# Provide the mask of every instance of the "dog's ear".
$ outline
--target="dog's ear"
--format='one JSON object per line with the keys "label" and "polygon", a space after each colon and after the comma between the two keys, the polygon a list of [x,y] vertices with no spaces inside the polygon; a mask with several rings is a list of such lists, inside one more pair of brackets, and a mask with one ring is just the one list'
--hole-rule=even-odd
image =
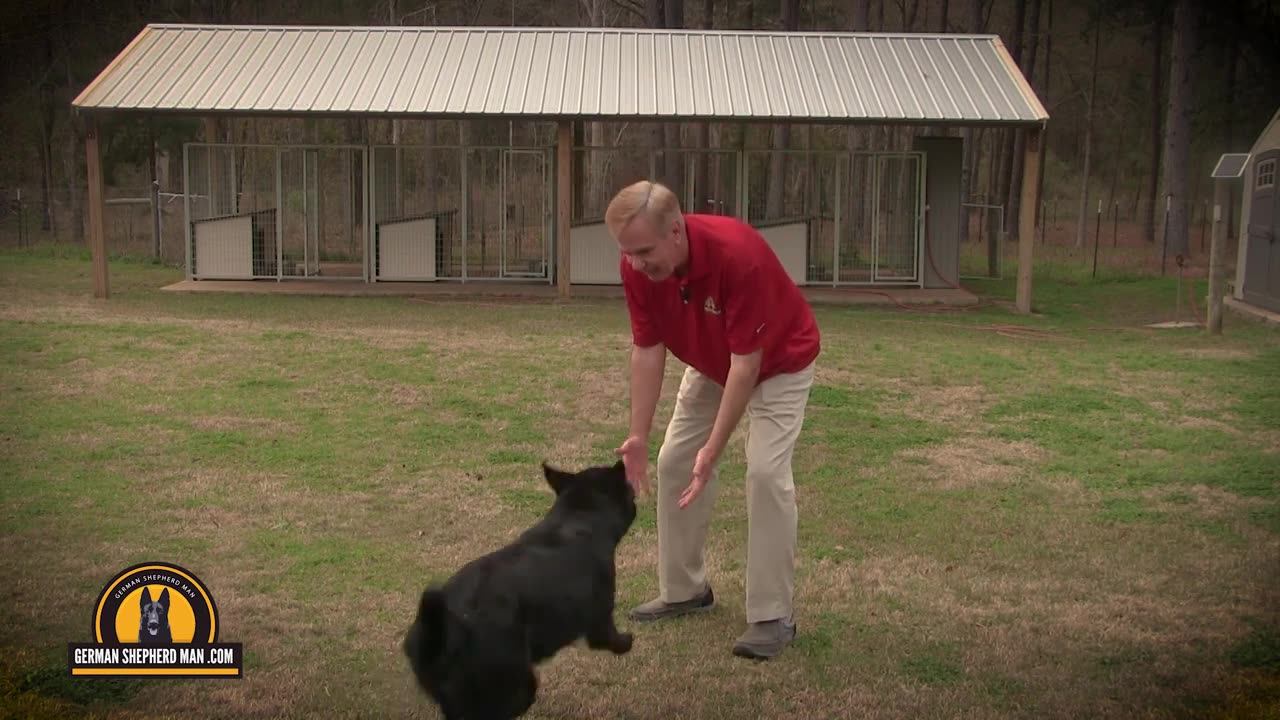
{"label": "dog's ear", "polygon": [[169,604],[169,593],[167,587],[162,590],[159,598],[159,602],[162,607],[167,611]]}
{"label": "dog's ear", "polygon": [[150,593],[149,589],[144,585],[141,590],[139,603],[140,607],[144,608],[151,600]]}
{"label": "dog's ear", "polygon": [[542,466],[546,480],[557,496],[561,494],[566,487],[575,479],[573,475],[551,466],[543,461]]}

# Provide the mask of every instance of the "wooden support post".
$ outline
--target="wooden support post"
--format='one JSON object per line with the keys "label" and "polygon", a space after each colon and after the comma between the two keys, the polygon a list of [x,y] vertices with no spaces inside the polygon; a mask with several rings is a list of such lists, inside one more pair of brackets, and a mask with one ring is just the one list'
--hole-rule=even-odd
{"label": "wooden support post", "polygon": [[1213,226],[1211,239],[1206,331],[1212,335],[1221,335],[1222,329],[1223,288],[1225,279],[1223,256],[1226,239],[1227,218],[1230,212],[1228,201],[1229,197],[1228,179],[1218,178],[1214,180]]}
{"label": "wooden support post", "polygon": [[572,182],[572,157],[573,125],[571,120],[561,120],[558,125],[557,152],[557,184],[556,245],[557,251],[556,274],[559,296],[566,298],[570,296],[570,229],[572,198],[571,194]]}
{"label": "wooden support post", "polygon": [[94,291],[94,297],[104,299],[109,298],[109,287],[105,243],[104,204],[103,179],[101,164],[101,153],[99,139],[99,128],[95,118],[89,117],[86,123],[86,139],[85,144],[88,193],[88,202],[89,242],[91,251]]}
{"label": "wooden support post", "polygon": [[1016,307],[1019,312],[1026,314],[1031,313],[1032,290],[1032,268],[1036,209],[1039,203],[1037,182],[1042,156],[1042,127],[1035,127],[1028,130],[1026,134],[1019,215],[1019,255],[1016,288]]}

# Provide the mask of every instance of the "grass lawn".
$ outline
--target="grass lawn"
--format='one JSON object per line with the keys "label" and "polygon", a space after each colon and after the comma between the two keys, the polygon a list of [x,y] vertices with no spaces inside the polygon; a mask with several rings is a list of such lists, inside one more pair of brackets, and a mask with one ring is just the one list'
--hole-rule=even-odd
{"label": "grass lawn", "polygon": [[[0,597],[0,705],[20,717],[436,717],[413,686],[398,645],[424,583],[511,539],[550,504],[537,463],[609,463],[626,429],[627,322],[621,301],[510,303],[160,293],[180,272],[144,263],[113,262],[111,301],[92,300],[90,266],[83,252],[34,251],[0,253],[0,509],[3,513]],[[719,611],[665,625],[635,626],[622,612],[656,593],[653,496],[619,550],[620,627],[637,632],[634,652],[621,658],[575,646],[541,669],[542,692],[531,718],[993,718],[1276,717],[1280,712],[1280,333],[1227,314],[1225,336],[1142,327],[1173,316],[1173,280],[1120,278],[1091,282],[1060,273],[1036,286],[1037,318],[1009,312],[1013,281],[970,284],[995,302],[973,311],[932,314],[874,307],[818,307],[825,347],[796,461],[800,525],[797,643],[775,662],[754,664],[729,655],[743,624],[745,513],[741,436],[728,452],[708,552]],[[70,681],[66,643],[89,640],[93,601],[114,572],[147,559],[187,566],[209,584],[222,618],[221,640],[245,643],[244,680]],[[668,417],[680,367],[671,360],[657,427]]]}

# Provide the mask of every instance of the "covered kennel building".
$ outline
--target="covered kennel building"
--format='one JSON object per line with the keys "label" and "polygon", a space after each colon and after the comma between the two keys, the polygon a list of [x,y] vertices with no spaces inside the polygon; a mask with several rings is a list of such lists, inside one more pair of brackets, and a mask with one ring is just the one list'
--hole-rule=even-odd
{"label": "covered kennel building", "polygon": [[[675,187],[687,209],[738,215],[759,227],[797,282],[806,286],[948,287],[959,266],[961,139],[917,134],[909,150],[786,150],[669,148],[638,143],[625,147],[574,145],[574,124],[590,121],[845,124],[924,127],[1022,126],[1027,129],[1016,305],[1029,312],[1036,182],[1046,112],[998,38],[988,35],[797,33],[629,29],[241,26],[149,24],[72,102],[86,116],[91,238],[96,296],[107,297],[98,116],[109,113],[234,117],[499,120],[556,123],[556,142],[547,148],[314,143],[283,145],[188,143],[183,151],[188,279],[345,280],[350,283],[514,281],[556,286],[563,297],[577,284],[618,284],[618,253],[602,224],[603,197],[640,177],[659,177]],[[575,169],[592,173],[580,187],[598,196],[594,204],[574,197]],[[770,173],[783,154],[807,172]]]}

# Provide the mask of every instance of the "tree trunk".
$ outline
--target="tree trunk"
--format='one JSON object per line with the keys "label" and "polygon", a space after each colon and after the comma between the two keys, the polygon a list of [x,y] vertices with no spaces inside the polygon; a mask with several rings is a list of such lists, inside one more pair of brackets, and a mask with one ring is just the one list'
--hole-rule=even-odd
{"label": "tree trunk", "polygon": [[[1018,237],[1019,224],[1016,220],[1019,193],[1015,180],[1015,169],[1022,164],[1018,140],[1022,133],[1015,130],[1006,130],[1002,155],[1002,167],[999,184],[995,196],[1002,199],[1006,208],[1007,228],[1007,241],[1016,242]],[[1016,0],[1014,29],[1011,38],[1010,53],[1015,66],[1023,67],[1023,48],[1024,28],[1027,12],[1027,0]]]}
{"label": "tree trunk", "polygon": [[[849,16],[849,29],[854,32],[866,33],[870,31],[870,13],[871,5],[870,0],[852,0]],[[848,151],[862,148],[865,142],[863,129],[854,124],[850,124],[847,128],[847,136],[846,143]]]}
{"label": "tree trunk", "polygon": [[[707,212],[718,213],[718,202],[722,200],[719,186],[712,187],[710,168],[713,156],[708,151],[710,147],[710,122],[702,121],[697,124],[697,137],[696,144],[702,151],[697,156],[695,190],[699,206],[691,209],[695,212]],[[703,29],[711,30],[714,25],[714,0],[704,0],[701,25]]]}
{"label": "tree trunk", "polygon": [[1198,29],[1197,4],[1191,0],[1178,0],[1175,10],[1170,59],[1169,81],[1170,81],[1166,120],[1165,154],[1167,159],[1164,176],[1166,192],[1171,197],[1167,233],[1169,258],[1186,253],[1188,241],[1188,172],[1190,143],[1191,73]]}
{"label": "tree trunk", "polygon": [[[1045,58],[1043,78],[1043,90],[1042,97],[1044,105],[1049,105],[1049,97],[1051,82],[1052,41],[1053,25],[1053,0],[1048,0],[1048,4],[1045,34]],[[1041,198],[1040,207],[1036,208],[1038,223],[1047,223],[1047,219],[1043,217],[1044,197],[1043,189],[1044,183],[1044,168],[1047,163],[1043,160],[1048,156],[1049,138],[1051,124],[1047,124],[1041,132],[1042,161],[1038,164],[1038,173],[1036,198]]]}
{"label": "tree trunk", "polygon": [[1085,136],[1083,147],[1084,156],[1081,174],[1081,185],[1079,201],[1079,211],[1075,247],[1079,249],[1084,247],[1088,214],[1088,194],[1091,168],[1090,167],[1095,108],[1098,61],[1102,31],[1102,19],[1099,11],[1094,29],[1094,50],[1091,68],[1091,82],[1086,119]]}
{"label": "tree trunk", "polygon": [[1164,28],[1165,11],[1161,8],[1156,11],[1152,63],[1151,126],[1150,143],[1150,161],[1145,204],[1142,212],[1144,222],[1143,235],[1148,243],[1154,244],[1156,240],[1156,223],[1157,199],[1162,157],[1162,117],[1163,103],[1162,92]]}
{"label": "tree trunk", "polygon": [[[784,209],[787,157],[783,152],[770,153],[766,210],[766,214],[771,220],[782,216]],[[799,19],[799,0],[782,0],[782,18],[784,30],[788,32],[798,31]],[[785,151],[790,145],[790,125],[785,123],[774,126],[772,150]]]}
{"label": "tree trunk", "polygon": [[[1223,119],[1224,131],[1224,142],[1223,146],[1227,152],[1235,152],[1234,123],[1234,106],[1236,99],[1236,86],[1237,64],[1239,56],[1238,46],[1229,44],[1225,50],[1227,56],[1226,63],[1226,101],[1223,106],[1225,115]],[[1227,204],[1222,210],[1226,227],[1226,238],[1235,237],[1235,215],[1232,210],[1235,206],[1234,194],[1236,187],[1236,183],[1231,183],[1227,191]]]}
{"label": "tree trunk", "polygon": [[[584,152],[589,159],[584,185],[583,219],[602,217],[608,191],[612,184],[606,176],[606,169],[609,152],[602,148],[608,144],[607,135],[607,128],[604,122],[594,121],[586,123],[584,144],[594,148]],[[591,27],[605,27],[604,13],[606,0],[590,0],[589,23]]]}
{"label": "tree trunk", "polygon": [[[663,176],[666,182],[683,202],[685,179],[683,159],[682,153],[678,149],[682,144],[682,125],[678,123],[664,123],[664,146],[671,151],[663,153]],[[664,0],[665,27],[671,29],[679,29],[684,27],[683,0]]]}
{"label": "tree trunk", "polygon": [[40,85],[39,96],[40,140],[39,153],[40,157],[41,227],[42,231],[51,232],[54,228],[54,217],[52,209],[53,137],[56,122],[58,103],[54,85],[52,69],[55,65],[53,39],[53,29],[45,22],[44,47],[45,61],[49,69]]}
{"label": "tree trunk", "polygon": [[[1010,181],[1007,204],[1010,218],[1020,218],[1021,190],[1025,150],[1025,131],[1019,130],[1014,133],[1016,134],[1013,152],[1012,176]],[[1035,68],[1037,56],[1041,7],[1041,0],[1031,0],[1028,28],[1030,29],[1026,36],[1026,50],[1022,57],[1021,70],[1034,90],[1036,85],[1035,78]],[[1011,221],[1010,228],[1016,228],[1019,224]],[[1011,238],[1016,238],[1016,233],[1011,233]]]}
{"label": "tree trunk", "polygon": [[52,87],[42,86],[41,90],[40,115],[40,187],[42,208],[41,213],[41,230],[48,232],[54,231],[54,216],[52,208],[53,144],[54,124],[56,120],[56,101]]}
{"label": "tree trunk", "polygon": [[[974,202],[973,189],[978,183],[977,163],[979,156],[977,147],[981,139],[980,133],[971,128],[966,128],[962,131],[963,139],[961,190],[962,202]],[[982,32],[982,0],[968,0],[968,11],[964,27],[968,32],[977,33]],[[969,239],[969,214],[962,213],[963,220],[960,226],[959,243],[967,243]]]}
{"label": "tree trunk", "polygon": [[[660,29],[666,26],[665,0],[647,0],[646,11],[648,26],[654,29]],[[650,123],[652,148],[656,149],[661,148],[665,145],[666,137],[663,123],[659,122]],[[659,153],[662,163],[656,163],[652,166],[658,177],[651,180],[666,180],[665,159],[666,153]]]}
{"label": "tree trunk", "polygon": [[871,4],[870,0],[852,0],[850,13],[852,25],[851,29],[855,32],[867,32],[870,30],[871,16],[870,18]]}
{"label": "tree trunk", "polygon": [[[86,198],[81,195],[79,185],[81,179],[86,177],[85,156],[84,152],[86,133],[84,122],[77,114],[72,113],[69,118],[70,138],[64,149],[64,156],[67,173],[66,177],[70,198],[73,228],[70,237],[73,242],[85,243],[87,239],[86,229],[85,202]],[[75,86],[71,65],[71,48],[64,47],[65,70],[68,88]]]}

